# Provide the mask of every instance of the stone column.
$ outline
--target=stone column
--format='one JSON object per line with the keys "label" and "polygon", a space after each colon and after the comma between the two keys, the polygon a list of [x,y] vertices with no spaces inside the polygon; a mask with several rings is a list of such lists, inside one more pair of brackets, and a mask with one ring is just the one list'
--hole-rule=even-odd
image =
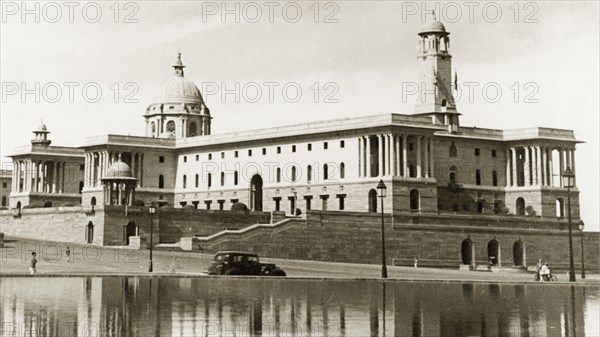
{"label": "stone column", "polygon": [[386,175],[388,176],[392,176],[393,174],[393,145],[392,136],[393,135],[389,134],[385,136],[386,140],[386,147],[387,145],[386,152],[386,164],[387,168]]}
{"label": "stone column", "polygon": [[363,137],[361,136],[359,137],[358,138],[358,177],[361,178],[363,173],[363,169],[362,164],[363,162],[362,157]]}
{"label": "stone column", "polygon": [[89,186],[89,171],[90,169],[89,164],[90,162],[89,157],[89,153],[85,153],[84,170],[84,185],[85,187]]}
{"label": "stone column", "polygon": [[13,168],[11,186],[11,193],[15,193],[18,192],[19,183],[20,179],[19,177],[20,169],[20,162],[18,161],[13,161]]}
{"label": "stone column", "polygon": [[575,168],[575,149],[571,149],[570,151],[571,167],[572,170],[574,175],[573,181],[574,185],[575,188],[576,184],[576,178],[577,176]]}
{"label": "stone column", "polygon": [[401,162],[400,157],[400,136],[396,135],[395,137],[394,135],[395,151],[395,171],[394,175],[396,176],[400,176],[401,172],[400,163]]}
{"label": "stone column", "polygon": [[560,187],[564,187],[563,184],[563,178],[562,180],[564,168],[565,163],[564,156],[564,150],[561,148],[558,149],[559,153],[559,175],[560,181],[559,185]]}
{"label": "stone column", "polygon": [[523,163],[524,169],[524,178],[525,176],[524,182],[524,186],[528,186],[530,185],[531,177],[530,162],[531,164],[530,157],[530,152],[529,154],[530,147],[525,145],[524,149],[525,153],[524,164]]}
{"label": "stone column", "polygon": [[537,181],[538,177],[537,172],[538,171],[537,166],[537,153],[535,145],[530,147],[531,157],[531,172],[530,170],[531,178],[531,184],[533,185],[537,185]]}
{"label": "stone column", "polygon": [[403,163],[402,161],[403,171],[403,177],[405,178],[409,177],[408,169],[407,156],[408,139],[407,134],[403,134],[402,137],[402,157]]}
{"label": "stone column", "polygon": [[517,152],[515,147],[513,147],[511,148],[512,156],[512,186],[518,186],[517,167]]}
{"label": "stone column", "polygon": [[430,152],[430,145],[429,147],[430,141],[430,137],[425,137],[425,160],[424,165],[425,175],[424,173],[425,178],[429,178],[430,177],[429,172]]}
{"label": "stone column", "polygon": [[371,153],[370,136],[366,136],[366,173],[368,178],[372,177],[371,158]]}
{"label": "stone column", "polygon": [[511,165],[511,150],[510,148],[506,150],[506,187],[508,187],[512,186],[512,182]]}
{"label": "stone column", "polygon": [[53,173],[52,176],[52,190],[49,192],[53,193],[57,193],[57,164],[59,163],[55,162],[52,162]]}
{"label": "stone column", "polygon": [[536,160],[536,185],[541,186],[543,185],[543,173],[542,165],[543,167],[542,161],[542,157],[541,150],[540,146],[535,146]]}
{"label": "stone column", "polygon": [[552,148],[548,148],[548,170],[549,174],[548,176],[549,182],[549,186],[555,186],[554,184],[553,159],[553,150]]}
{"label": "stone column", "polygon": [[384,168],[383,161],[383,148],[384,136],[380,134],[380,135],[376,136],[378,137],[378,177],[379,177],[383,176],[384,172],[383,173]]}
{"label": "stone column", "polygon": [[31,183],[30,165],[30,161],[28,160],[24,160],[23,163],[23,167],[24,171],[21,173],[23,176],[23,187],[22,192],[29,192],[29,187]]}
{"label": "stone column", "polygon": [[434,143],[435,145],[434,138],[435,137],[430,137],[429,145],[430,165],[430,177],[432,178],[436,178],[435,165],[435,154],[434,150],[435,148]]}
{"label": "stone column", "polygon": [[418,135],[416,138],[416,177],[421,179],[422,175],[422,153],[421,144],[422,136]]}
{"label": "stone column", "polygon": [[60,190],[61,184],[61,172],[62,162],[58,161],[57,160],[56,165],[57,178],[56,183],[56,192],[54,193],[61,193],[62,191]]}

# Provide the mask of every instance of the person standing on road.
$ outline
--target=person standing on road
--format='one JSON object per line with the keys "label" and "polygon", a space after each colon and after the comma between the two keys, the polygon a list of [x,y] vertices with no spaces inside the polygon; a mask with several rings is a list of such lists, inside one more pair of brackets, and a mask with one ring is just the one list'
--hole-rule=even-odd
{"label": "person standing on road", "polygon": [[36,266],[36,265],[38,261],[36,258],[36,252],[32,252],[32,256],[30,262],[29,270],[31,275],[37,273]]}
{"label": "person standing on road", "polygon": [[66,249],[66,253],[67,263],[71,262],[70,255],[70,249],[67,245]]}

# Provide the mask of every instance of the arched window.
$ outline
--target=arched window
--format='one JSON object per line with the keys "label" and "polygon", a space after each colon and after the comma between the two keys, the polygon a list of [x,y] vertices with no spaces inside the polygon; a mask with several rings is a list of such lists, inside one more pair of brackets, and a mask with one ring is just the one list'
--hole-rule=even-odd
{"label": "arched window", "polygon": [[560,198],[559,197],[556,201],[556,216],[559,218],[564,218],[564,199]]}
{"label": "arched window", "polygon": [[519,215],[525,215],[525,202],[523,198],[521,197],[520,197],[516,199],[516,214]]}
{"label": "arched window", "polygon": [[377,198],[378,200],[377,192],[375,189],[371,189],[368,194],[368,203],[369,209],[368,207],[369,212],[377,212]]}
{"label": "arched window", "polygon": [[2,199],[2,206],[6,206],[6,196],[3,196]]}
{"label": "arched window", "polygon": [[209,173],[207,175],[207,186],[209,189],[212,185],[212,175],[213,174]]}
{"label": "arched window", "polygon": [[345,177],[345,164],[342,162],[340,165],[340,179],[344,179]]}
{"label": "arched window", "polygon": [[169,132],[174,133],[176,131],[176,127],[174,121],[168,121],[166,125],[166,131]]}
{"label": "arched window", "polygon": [[191,122],[189,125],[188,130],[188,135],[189,137],[193,137],[197,135],[197,126],[195,122]]}
{"label": "arched window", "polygon": [[292,182],[295,182],[297,177],[297,172],[295,171],[297,171],[295,166],[293,166],[291,170],[291,178]]}
{"label": "arched window", "polygon": [[238,171],[235,171],[234,174],[234,185],[237,186],[239,181],[239,175]]}
{"label": "arched window", "polygon": [[477,169],[475,175],[475,181],[476,185],[481,185],[481,170]]}
{"label": "arched window", "polygon": [[223,186],[224,186],[225,182],[225,173],[223,172],[221,172],[220,177],[220,185]]}
{"label": "arched window", "polygon": [[492,173],[492,185],[494,186],[498,186],[498,178],[497,171],[494,170]]}
{"label": "arched window", "polygon": [[449,169],[449,183],[452,184],[456,184],[457,178],[457,170],[456,166],[451,166]]}
{"label": "arched window", "polygon": [[84,183],[85,182],[81,181],[79,183],[79,194],[81,194],[84,187]]}
{"label": "arched window", "polygon": [[199,176],[197,173],[195,176],[195,187],[198,188],[199,186]]}
{"label": "arched window", "polygon": [[185,189],[187,185],[187,176],[185,175],[183,175],[183,188]]}
{"label": "arched window", "polygon": [[155,137],[156,135],[156,126],[155,122],[151,122],[151,133],[152,137]]}
{"label": "arched window", "polygon": [[276,182],[279,183],[281,182],[281,168],[278,167],[276,170]]}
{"label": "arched window", "polygon": [[89,221],[86,227],[86,242],[89,243],[93,243],[94,229],[94,227],[92,221]]}
{"label": "arched window", "polygon": [[324,164],[323,167],[323,179],[326,180],[328,179],[328,164]]}
{"label": "arched window", "polygon": [[443,99],[441,103],[442,108],[443,107],[446,107],[447,103],[447,100],[445,99]]}
{"label": "arched window", "polygon": [[413,210],[419,210],[420,208],[420,200],[419,191],[415,189],[414,189],[410,191],[410,209]]}
{"label": "arched window", "polygon": [[163,175],[159,175],[158,184],[158,188],[164,188],[164,177]]}
{"label": "arched window", "polygon": [[97,197],[92,197],[90,201],[90,204],[93,206],[95,206],[97,201],[96,198]]}
{"label": "arched window", "polygon": [[312,169],[311,165],[308,165],[307,168],[307,181],[309,184],[312,180]]}

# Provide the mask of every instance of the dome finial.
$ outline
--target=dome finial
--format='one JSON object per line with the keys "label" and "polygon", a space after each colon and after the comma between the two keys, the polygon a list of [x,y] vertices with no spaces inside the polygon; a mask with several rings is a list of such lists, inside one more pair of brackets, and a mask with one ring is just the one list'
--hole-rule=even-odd
{"label": "dome finial", "polygon": [[175,70],[174,74],[177,76],[182,77],[184,76],[183,68],[185,68],[181,60],[181,51],[178,51],[177,54],[177,59],[174,65],[172,66]]}

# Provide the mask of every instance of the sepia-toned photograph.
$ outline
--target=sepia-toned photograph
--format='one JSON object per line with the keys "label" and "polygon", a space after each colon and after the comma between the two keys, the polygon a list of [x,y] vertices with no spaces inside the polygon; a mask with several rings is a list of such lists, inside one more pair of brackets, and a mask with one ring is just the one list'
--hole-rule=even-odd
{"label": "sepia-toned photograph", "polygon": [[76,1],[0,0],[0,337],[206,337],[537,336],[600,337],[600,23],[600,1],[418,1],[385,0],[215,1],[120,0]]}

